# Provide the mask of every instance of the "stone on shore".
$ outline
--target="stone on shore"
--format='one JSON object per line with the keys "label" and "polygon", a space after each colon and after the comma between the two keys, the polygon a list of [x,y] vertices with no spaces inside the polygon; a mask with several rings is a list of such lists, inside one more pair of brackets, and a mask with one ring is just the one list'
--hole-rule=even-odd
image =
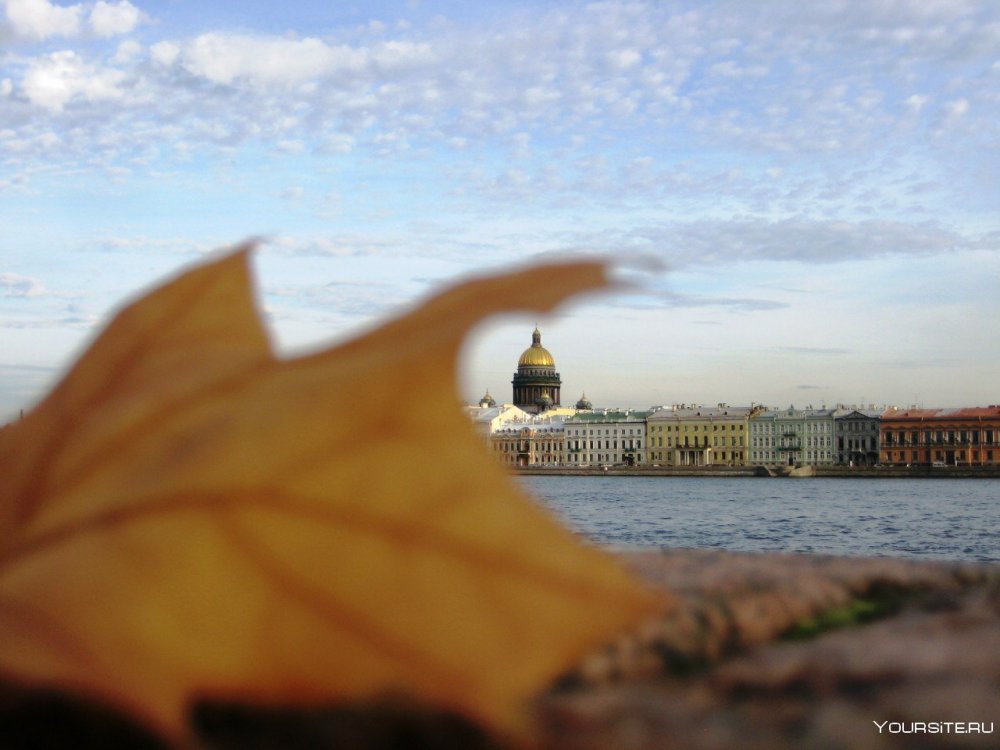
{"label": "stone on shore", "polygon": [[[535,703],[542,750],[645,750],[655,748],[694,750],[781,750],[983,748],[1000,746],[1000,566],[887,558],[852,558],[791,554],[751,554],[701,550],[667,550],[620,554],[626,565],[655,588],[671,592],[666,613],[587,658]],[[320,710],[202,705],[193,714],[197,750],[329,748],[500,749],[503,743],[460,718],[432,713],[400,697],[362,706],[338,706]],[[35,693],[0,683],[0,745],[4,748],[73,747],[77,749],[119,747],[165,750],[161,741],[122,717],[58,694]]]}
{"label": "stone on shore", "polygon": [[628,564],[653,585],[674,592],[679,604],[644,629],[588,659],[565,685],[540,701],[540,715],[544,718],[546,747],[567,749],[724,748],[1000,748],[1000,567],[891,558],[853,558],[774,554],[743,554],[698,550],[672,550],[624,555]]}

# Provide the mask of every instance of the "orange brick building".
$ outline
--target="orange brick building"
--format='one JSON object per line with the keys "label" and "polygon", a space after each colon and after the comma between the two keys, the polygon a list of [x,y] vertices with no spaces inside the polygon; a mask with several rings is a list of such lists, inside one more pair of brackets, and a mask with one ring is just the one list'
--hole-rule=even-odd
{"label": "orange brick building", "polygon": [[881,463],[895,465],[919,464],[972,465],[1000,465],[1000,405],[952,409],[889,409],[881,415]]}

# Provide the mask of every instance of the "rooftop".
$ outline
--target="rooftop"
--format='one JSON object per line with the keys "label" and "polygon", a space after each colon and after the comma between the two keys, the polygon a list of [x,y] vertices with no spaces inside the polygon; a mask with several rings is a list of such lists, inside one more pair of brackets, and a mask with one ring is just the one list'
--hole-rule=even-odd
{"label": "rooftop", "polygon": [[905,409],[893,408],[886,410],[882,415],[882,419],[908,419],[917,421],[926,420],[963,420],[988,418],[993,419],[1000,418],[1000,405],[991,405],[986,407],[940,408],[934,409],[912,408]]}
{"label": "rooftop", "polygon": [[645,421],[650,412],[646,411],[604,409],[585,412],[579,412],[574,415],[567,418],[566,422],[604,423],[619,422],[640,422]]}

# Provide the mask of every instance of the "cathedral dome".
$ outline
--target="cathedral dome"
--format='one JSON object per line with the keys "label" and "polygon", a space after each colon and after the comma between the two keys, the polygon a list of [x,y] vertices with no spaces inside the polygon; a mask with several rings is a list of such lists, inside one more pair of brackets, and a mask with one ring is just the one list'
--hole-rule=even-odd
{"label": "cathedral dome", "polygon": [[540,331],[536,328],[532,337],[532,345],[522,353],[518,361],[518,367],[554,367],[555,363],[553,358],[549,351],[541,345],[541,336]]}
{"label": "cathedral dome", "polygon": [[540,332],[537,327],[533,333],[531,346],[522,353],[518,361],[517,370],[512,380],[514,405],[530,413],[541,413],[550,408],[560,406],[561,378],[555,367],[555,361],[549,351],[542,346]]}

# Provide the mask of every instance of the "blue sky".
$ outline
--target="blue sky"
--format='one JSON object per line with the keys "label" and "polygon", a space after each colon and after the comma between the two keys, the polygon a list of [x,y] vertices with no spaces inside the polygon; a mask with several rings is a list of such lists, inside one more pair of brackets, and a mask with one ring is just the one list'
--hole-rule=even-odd
{"label": "blue sky", "polygon": [[[624,263],[641,286],[633,293],[583,301],[548,317],[515,316],[474,332],[462,368],[463,395],[473,401],[485,390],[509,400],[511,375],[537,321],[562,373],[566,402],[585,391],[596,405],[646,407],[659,403],[984,405],[1000,402],[1000,5],[966,0],[619,2],[110,2],[0,1],[0,419],[36,400],[121,301],[165,274],[249,236],[267,237],[256,258],[262,301],[280,351],[294,352],[354,334],[453,278],[552,256],[596,253]],[[669,270],[643,273],[637,258],[654,259]]]}

